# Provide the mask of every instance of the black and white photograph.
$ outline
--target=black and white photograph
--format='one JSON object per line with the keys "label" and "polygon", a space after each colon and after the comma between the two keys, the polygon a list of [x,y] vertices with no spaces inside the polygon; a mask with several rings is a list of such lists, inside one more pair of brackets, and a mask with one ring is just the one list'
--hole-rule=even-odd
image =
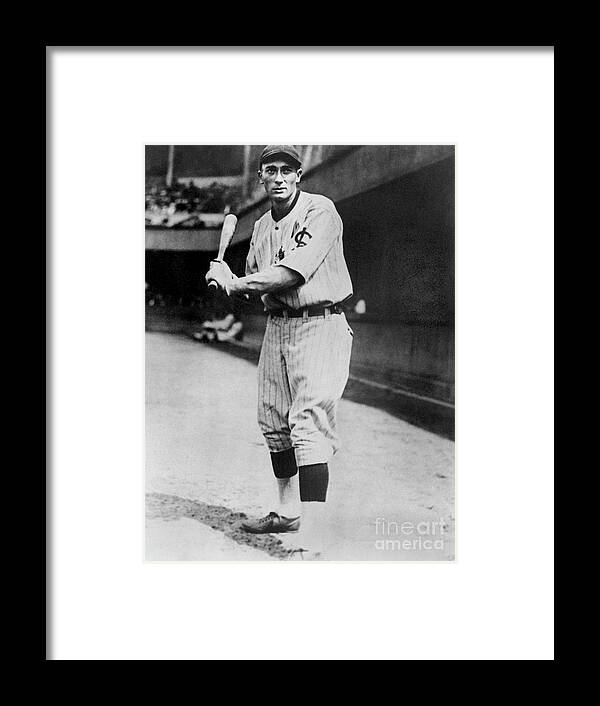
{"label": "black and white photograph", "polygon": [[554,46],[91,46],[46,45],[47,295],[46,660],[378,660],[554,660]]}
{"label": "black and white photograph", "polygon": [[145,154],[146,498],[145,558],[151,561],[251,560],[320,561],[448,561],[454,559],[454,145],[278,145],[147,145]]}

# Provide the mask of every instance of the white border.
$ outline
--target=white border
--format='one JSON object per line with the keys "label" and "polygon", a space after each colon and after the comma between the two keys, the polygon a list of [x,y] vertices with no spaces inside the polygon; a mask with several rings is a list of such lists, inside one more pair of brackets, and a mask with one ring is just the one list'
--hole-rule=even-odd
{"label": "white border", "polygon": [[[50,53],[52,311],[52,526],[51,659],[247,659],[247,645],[257,640],[266,659],[552,659],[553,291],[553,58],[552,50],[306,51],[53,49]],[[457,454],[459,551],[457,564],[179,565],[141,563],[140,480],[143,469],[143,256],[142,197],[144,143],[272,143],[457,144]]]}

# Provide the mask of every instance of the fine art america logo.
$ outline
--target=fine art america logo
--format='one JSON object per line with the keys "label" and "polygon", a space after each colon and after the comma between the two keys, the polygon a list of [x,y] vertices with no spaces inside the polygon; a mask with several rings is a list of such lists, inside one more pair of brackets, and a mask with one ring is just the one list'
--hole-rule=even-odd
{"label": "fine art america logo", "polygon": [[378,517],[375,521],[375,533],[378,537],[375,541],[375,549],[382,551],[407,551],[444,550],[444,538],[446,524],[443,519],[436,521],[423,521],[416,523],[406,521],[400,522]]}

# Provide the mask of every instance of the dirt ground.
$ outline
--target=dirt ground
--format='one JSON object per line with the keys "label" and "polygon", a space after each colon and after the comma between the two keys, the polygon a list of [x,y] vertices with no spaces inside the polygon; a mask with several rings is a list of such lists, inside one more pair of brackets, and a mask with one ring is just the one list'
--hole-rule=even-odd
{"label": "dirt ground", "polygon": [[[275,508],[276,493],[268,453],[256,422],[256,366],[215,346],[199,343],[185,337],[161,333],[146,333],[146,561],[257,560],[285,560],[294,556],[294,535],[248,535],[237,528],[243,516],[260,516]],[[380,409],[343,399],[339,408],[339,431],[343,447],[331,462],[329,494],[330,521],[326,539],[326,558],[335,561],[445,561],[454,560],[454,442],[412,425]]]}

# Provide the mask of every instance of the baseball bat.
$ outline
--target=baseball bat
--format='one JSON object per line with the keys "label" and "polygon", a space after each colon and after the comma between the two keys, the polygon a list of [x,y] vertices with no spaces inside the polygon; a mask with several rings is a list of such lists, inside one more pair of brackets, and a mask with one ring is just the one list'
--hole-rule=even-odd
{"label": "baseball bat", "polygon": [[[234,234],[238,218],[233,214],[229,214],[225,216],[221,232],[217,259],[222,260]],[[208,288],[217,288],[218,284],[212,279],[208,284]]]}

